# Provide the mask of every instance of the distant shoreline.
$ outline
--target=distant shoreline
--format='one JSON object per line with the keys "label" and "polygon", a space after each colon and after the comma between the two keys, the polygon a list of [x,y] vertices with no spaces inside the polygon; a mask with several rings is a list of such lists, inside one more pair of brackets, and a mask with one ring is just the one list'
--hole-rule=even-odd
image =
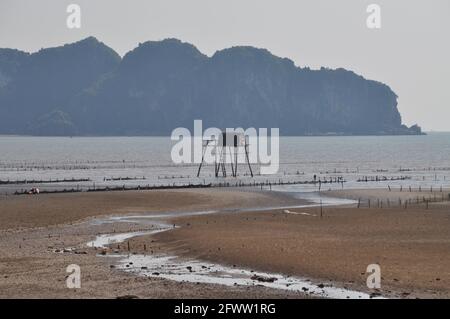
{"label": "distant shoreline", "polygon": [[[61,137],[70,138],[118,138],[125,137],[129,138],[138,137],[147,137],[166,138],[170,138],[170,135],[72,135],[74,136],[66,135],[37,135],[15,134],[0,134],[0,137],[31,137],[54,138],[63,138]],[[286,137],[384,137],[389,136],[393,137],[398,136],[423,136],[435,134],[441,134],[450,133],[450,131],[432,131],[428,132],[423,132],[420,134],[359,134],[322,134],[300,135],[280,135],[281,138]]]}

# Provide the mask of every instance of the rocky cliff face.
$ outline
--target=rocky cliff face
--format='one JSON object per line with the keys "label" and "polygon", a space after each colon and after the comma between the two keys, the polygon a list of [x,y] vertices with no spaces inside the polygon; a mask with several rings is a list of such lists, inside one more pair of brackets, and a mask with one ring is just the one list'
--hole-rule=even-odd
{"label": "rocky cliff face", "polygon": [[[342,69],[333,70],[327,69],[314,70],[296,67],[292,61],[274,56],[266,50],[249,47],[236,47],[220,51],[211,57],[205,56],[192,45],[174,39],[143,43],[120,59],[112,50],[92,37],[76,43],[57,48],[47,49],[31,55],[22,54],[20,62],[2,62],[0,50],[0,74],[7,74],[7,79],[0,90],[0,133],[24,133],[58,135],[168,135],[177,126],[192,127],[193,119],[202,119],[207,127],[279,127],[282,134],[289,135],[358,134],[421,134],[419,127],[408,128],[401,123],[401,118],[397,108],[397,96],[387,85],[366,79],[350,71]],[[8,68],[16,63],[16,71],[1,71]]]}

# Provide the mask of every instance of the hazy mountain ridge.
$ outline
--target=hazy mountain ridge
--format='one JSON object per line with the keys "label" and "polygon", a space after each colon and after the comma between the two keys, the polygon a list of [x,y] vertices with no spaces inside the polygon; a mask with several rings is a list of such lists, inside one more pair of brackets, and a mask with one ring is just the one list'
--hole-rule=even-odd
{"label": "hazy mountain ridge", "polygon": [[[420,127],[408,128],[401,123],[401,117],[397,108],[397,96],[387,85],[366,79],[350,71],[342,69],[332,70],[328,69],[314,70],[296,67],[291,60],[274,56],[268,50],[249,47],[234,47],[216,52],[212,57],[205,56],[192,45],[173,39],[144,42],[121,58],[111,49],[93,37],[57,48],[44,49],[34,54],[16,52],[17,58],[1,58],[12,53],[0,48],[0,134],[73,135],[167,135],[178,126],[191,128],[194,119],[203,119],[205,127],[279,127],[282,134],[289,135],[356,134],[421,134]],[[2,73],[7,80],[1,87]]]}
{"label": "hazy mountain ridge", "polygon": [[10,82],[16,75],[21,64],[22,65],[29,55],[30,54],[18,50],[12,49],[0,49],[0,90],[8,85]]}

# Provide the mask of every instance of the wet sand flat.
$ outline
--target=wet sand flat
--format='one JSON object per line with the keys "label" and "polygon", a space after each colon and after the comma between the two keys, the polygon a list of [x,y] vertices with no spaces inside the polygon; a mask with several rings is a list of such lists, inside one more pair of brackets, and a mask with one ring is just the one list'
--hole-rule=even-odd
{"label": "wet sand flat", "polygon": [[[237,265],[255,270],[315,278],[317,282],[333,282],[366,292],[366,269],[369,264],[380,264],[382,273],[382,293],[397,297],[450,297],[450,241],[450,206],[446,202],[429,205],[428,211],[423,205],[411,206],[406,209],[397,207],[389,208],[324,207],[320,219],[320,208],[291,209],[288,214],[285,209],[259,212],[199,216],[173,219],[181,228],[151,236],[175,254],[230,265]],[[139,246],[145,237],[132,239],[133,244]],[[407,196],[391,193],[392,197]],[[390,194],[380,193],[384,198]]]}
{"label": "wet sand flat", "polygon": [[[301,205],[305,202],[277,192],[257,192],[228,189],[212,189],[208,190],[155,191],[96,193],[3,197],[0,202],[0,297],[5,298],[65,298],[70,297],[93,298],[112,298],[127,295],[135,295],[142,298],[308,298],[306,294],[266,288],[257,285],[228,287],[220,285],[179,282],[158,278],[141,277],[118,270],[116,254],[150,254],[150,251],[258,271],[310,278],[319,283],[366,291],[366,265],[380,263],[382,274],[382,294],[392,297],[450,297],[450,230],[450,207],[447,201],[429,204],[428,210],[423,204],[389,208],[367,207],[357,209],[355,204],[338,207],[318,207],[262,210],[257,208]],[[110,245],[104,256],[98,256],[103,250],[87,247],[88,242],[103,234],[118,234],[134,231],[147,231],[153,229],[153,225],[142,223],[94,223],[105,219],[107,215],[118,216],[147,215],[158,212],[162,221],[178,226],[168,231],[148,236],[135,237],[117,245]],[[378,191],[364,191],[322,192],[326,196],[362,198],[365,194],[373,199],[390,197],[406,200],[415,198],[416,193]],[[65,283],[65,266],[75,263],[82,267],[82,290],[67,290]],[[181,217],[167,212],[210,211],[214,213]]]}
{"label": "wet sand flat", "polygon": [[277,205],[281,203],[296,203],[300,202],[281,195],[275,196],[268,196],[263,193],[235,191],[233,190],[198,189],[194,190],[156,191],[94,192],[59,194],[30,195],[12,196],[0,196],[0,230],[26,228],[42,227],[78,221],[89,217],[105,215],[133,213],[158,212],[181,210],[185,211],[196,210],[253,207],[260,205]]}
{"label": "wet sand flat", "polygon": [[[119,271],[114,266],[117,261],[115,256],[98,256],[100,251],[87,247],[86,243],[102,233],[116,233],[145,229],[146,225],[137,225],[124,223],[96,225],[95,221],[101,219],[103,215],[132,215],[150,212],[183,211],[187,210],[232,209],[239,207],[274,204],[291,201],[283,196],[274,196],[263,193],[209,190],[193,190],[191,191],[151,191],[133,192],[91,193],[3,197],[0,201],[0,298],[114,298],[124,296],[136,296],[140,298],[298,298],[299,294],[258,287],[226,287],[208,284],[180,283],[158,278],[142,278]],[[78,264],[81,268],[82,288],[73,290],[66,287],[66,267],[71,264]]]}

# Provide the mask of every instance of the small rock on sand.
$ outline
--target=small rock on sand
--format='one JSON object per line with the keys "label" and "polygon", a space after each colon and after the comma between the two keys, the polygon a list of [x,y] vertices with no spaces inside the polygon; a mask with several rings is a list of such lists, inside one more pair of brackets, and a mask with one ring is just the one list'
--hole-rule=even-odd
{"label": "small rock on sand", "polygon": [[139,297],[134,295],[122,295],[124,296],[119,296],[115,298],[117,299],[139,299]]}
{"label": "small rock on sand", "polygon": [[255,275],[254,275],[250,278],[253,280],[255,280],[261,282],[265,282],[272,283],[276,281],[277,279],[278,278],[270,277],[266,277]]}
{"label": "small rock on sand", "polygon": [[370,294],[370,298],[373,298],[381,296],[381,293],[377,292],[374,292]]}

